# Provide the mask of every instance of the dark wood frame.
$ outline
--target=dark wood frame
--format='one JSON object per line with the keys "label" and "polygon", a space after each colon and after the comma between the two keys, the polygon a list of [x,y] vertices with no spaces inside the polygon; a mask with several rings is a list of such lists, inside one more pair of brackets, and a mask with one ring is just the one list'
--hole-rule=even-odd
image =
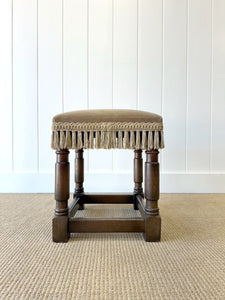
{"label": "dark wood frame", "polygon": [[[83,183],[84,181],[84,168],[83,149],[79,150],[75,150],[75,188],[73,200],[68,207],[69,191],[69,164],[68,157],[70,152],[66,149],[56,151],[55,180],[55,197],[56,203],[55,214],[53,218],[52,230],[54,242],[67,242],[71,233],[80,232],[143,232],[144,238],[146,242],[155,242],[160,241],[161,227],[161,218],[159,214],[158,202],[159,198],[159,175],[158,150],[146,150],[145,175],[145,183],[144,194],[142,189],[143,175],[143,169],[142,150],[134,150],[134,189],[133,193],[122,194],[110,193],[107,194],[103,193],[84,193]],[[89,203],[101,204],[105,203],[110,204],[118,204],[127,203],[133,204],[134,209],[140,211],[141,217],[133,218],[83,218],[75,217],[76,211],[84,209],[84,205]]]}

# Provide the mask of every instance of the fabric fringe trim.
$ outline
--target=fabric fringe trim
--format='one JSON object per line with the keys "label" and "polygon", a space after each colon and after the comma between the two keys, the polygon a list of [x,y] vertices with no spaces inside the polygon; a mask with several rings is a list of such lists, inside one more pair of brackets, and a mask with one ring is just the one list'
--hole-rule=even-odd
{"label": "fabric fringe trim", "polygon": [[158,130],[152,131],[92,131],[52,131],[51,145],[52,149],[94,149],[111,149],[115,148],[122,149],[140,149],[145,150],[156,149],[160,149],[164,148],[164,137],[163,130],[157,131]]}
{"label": "fabric fringe trim", "polygon": [[162,122],[108,122],[98,122],[94,123],[84,122],[71,122],[73,123],[65,122],[54,122],[53,120],[52,127],[52,131],[71,131],[71,132],[75,131],[79,132],[80,131],[88,131],[86,132],[95,131],[107,132],[114,131],[118,132],[120,131],[124,132],[128,131],[159,131],[163,130],[163,126]]}

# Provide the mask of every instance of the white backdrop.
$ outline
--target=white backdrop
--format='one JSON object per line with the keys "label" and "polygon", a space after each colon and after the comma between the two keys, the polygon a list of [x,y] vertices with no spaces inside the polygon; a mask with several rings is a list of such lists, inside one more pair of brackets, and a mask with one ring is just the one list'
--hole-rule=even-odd
{"label": "white backdrop", "polygon": [[[225,192],[225,0],[18,0],[0,0],[0,108],[1,112],[0,125],[0,192],[54,192],[54,152],[50,149],[51,119],[54,114],[71,110],[91,108],[130,108],[150,111],[161,114],[164,118],[166,148],[161,153],[161,192]],[[133,154],[131,150],[115,151],[93,150],[85,153],[86,190],[132,190],[132,164]],[[71,150],[71,163],[75,155]],[[70,182],[73,190],[73,175]]]}

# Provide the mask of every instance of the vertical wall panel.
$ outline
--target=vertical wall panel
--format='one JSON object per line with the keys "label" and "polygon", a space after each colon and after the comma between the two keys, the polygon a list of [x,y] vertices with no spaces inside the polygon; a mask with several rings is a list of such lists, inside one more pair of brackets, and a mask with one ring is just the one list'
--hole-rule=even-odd
{"label": "vertical wall panel", "polygon": [[64,111],[67,111],[87,108],[87,22],[88,24],[87,15],[87,0],[67,0],[64,1],[63,14],[64,15],[63,20],[63,84],[64,106]]}
{"label": "vertical wall panel", "polygon": [[38,3],[38,50],[39,48],[38,57],[38,86],[39,108],[39,161],[40,171],[54,170],[54,164],[55,156],[53,151],[50,147],[51,121],[54,115],[62,112],[62,0],[53,0],[49,1],[39,0]]}
{"label": "vertical wall panel", "polygon": [[[137,0],[126,0],[122,1],[118,0],[114,0],[114,42],[113,49],[114,53],[113,58],[113,107],[116,108],[136,109],[137,105],[137,21],[138,17]],[[113,158],[113,167],[115,171],[131,171],[132,167],[132,158],[133,156],[132,151],[126,150],[115,150]]]}
{"label": "vertical wall panel", "polygon": [[209,171],[210,145],[210,111],[211,89],[211,0],[189,0],[189,26],[188,59],[188,105],[187,140],[187,171]]}
{"label": "vertical wall panel", "polygon": [[14,144],[14,167],[15,171],[36,171],[38,163],[37,138],[37,0],[14,0],[13,3],[13,122]]}
{"label": "vertical wall panel", "polygon": [[164,47],[163,56],[164,69],[163,92],[164,97],[163,102],[162,111],[164,119],[165,139],[166,148],[163,152],[162,161],[163,170],[168,171],[178,171],[185,172],[186,160],[185,154],[186,148],[186,116],[187,78],[187,69],[186,65],[187,59],[186,55],[187,37],[187,1],[173,0],[169,0],[164,2],[164,24],[163,43]]}
{"label": "vertical wall panel", "polygon": [[[89,108],[92,109],[112,108],[112,11],[112,0],[90,0],[89,3]],[[89,165],[90,171],[112,171],[112,151],[98,150],[91,150],[89,153]]]}
{"label": "vertical wall panel", "polygon": [[112,0],[90,0],[89,3],[89,108],[112,108]]}
{"label": "vertical wall panel", "polygon": [[214,0],[213,15],[213,68],[212,101],[212,170],[217,172],[225,170],[225,104],[225,0]]}
{"label": "vertical wall panel", "polygon": [[135,109],[137,102],[137,0],[114,0],[114,61],[113,68],[114,66],[113,91],[113,104],[114,108],[130,108]]}
{"label": "vertical wall panel", "polygon": [[[88,6],[89,0],[64,0],[63,13],[63,95],[64,111],[70,111],[88,108],[88,21]],[[88,150],[84,150],[84,157],[85,162],[84,166],[86,172],[88,169]],[[72,155],[73,150],[71,150]]]}
{"label": "vertical wall panel", "polygon": [[138,107],[139,109],[161,114],[161,106],[162,90],[161,86],[162,80],[162,0],[158,1],[154,0],[139,0],[139,7],[138,30],[138,63]]}
{"label": "vertical wall panel", "polygon": [[0,141],[2,142],[2,146],[0,148],[0,161],[1,159],[0,168],[1,171],[12,171],[12,5],[11,1],[0,1],[0,38],[1,44],[0,67],[0,109],[1,113],[0,124]]}

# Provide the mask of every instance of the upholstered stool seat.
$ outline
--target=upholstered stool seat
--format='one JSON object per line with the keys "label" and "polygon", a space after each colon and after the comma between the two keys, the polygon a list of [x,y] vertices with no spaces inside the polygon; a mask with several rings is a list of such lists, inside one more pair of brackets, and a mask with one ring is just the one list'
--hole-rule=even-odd
{"label": "upholstered stool seat", "polygon": [[[160,241],[161,221],[157,202],[159,198],[159,178],[158,149],[164,148],[163,127],[163,121],[161,116],[145,111],[118,109],[101,109],[99,110],[83,110],[68,112],[56,115],[53,119],[52,128],[52,132],[51,147],[57,150],[55,193],[56,204],[55,215],[53,219],[53,240],[56,242],[63,242],[67,241],[71,232],[98,232],[129,231],[143,232],[146,241]],[[111,149],[115,148],[122,149],[133,149],[135,154],[134,159],[134,191],[130,194],[98,194],[96,195],[84,193],[83,185],[84,177],[84,170],[83,149],[92,149],[94,148]],[[143,218],[127,219],[106,219],[74,218],[77,209],[84,209],[84,205],[89,203],[133,203],[135,209],[139,209]],[[69,172],[68,149],[75,149],[76,154],[75,163],[75,189],[73,201],[68,208],[69,188]],[[146,150],[145,177],[145,191],[143,194],[142,183],[143,179],[142,170],[142,150]]]}
{"label": "upholstered stool seat", "polygon": [[115,148],[138,149],[146,150],[147,149],[159,149],[164,147],[163,136],[163,130],[162,117],[156,114],[143,111],[119,109],[104,109],[100,110],[83,110],[64,113],[57,115],[53,118],[53,123],[52,128],[53,132],[52,139],[52,149],[64,149],[69,148],[73,149],[102,148],[106,149]]}

